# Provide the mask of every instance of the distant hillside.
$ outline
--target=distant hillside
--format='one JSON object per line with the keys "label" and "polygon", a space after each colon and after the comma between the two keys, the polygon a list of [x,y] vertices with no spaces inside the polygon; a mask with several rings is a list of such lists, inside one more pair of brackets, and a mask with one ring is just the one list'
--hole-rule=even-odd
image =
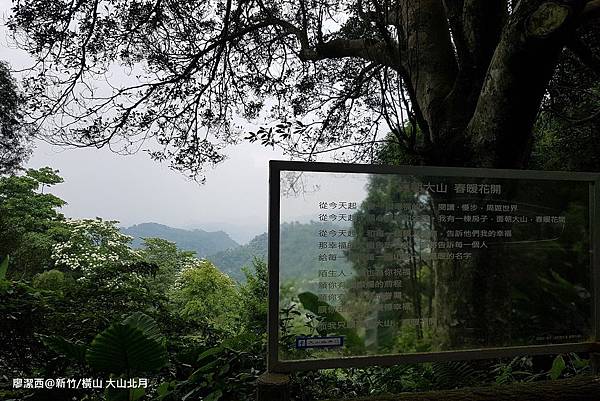
{"label": "distant hillside", "polygon": [[144,223],[121,229],[123,233],[134,237],[133,247],[141,247],[143,242],[140,238],[146,238],[153,237],[165,239],[175,243],[180,249],[185,250],[195,251],[198,257],[205,257],[225,250],[231,248],[237,248],[241,246],[232,239],[224,231],[209,232],[199,229],[189,230],[179,229],[156,223]]}
{"label": "distant hillside", "polygon": [[241,270],[243,266],[251,267],[254,257],[263,258],[266,262],[268,247],[268,233],[263,233],[252,239],[248,244],[240,246],[236,248],[231,248],[208,256],[208,259],[214,263],[220,270],[226,273],[231,277],[239,281],[244,281],[245,277]]}
{"label": "distant hillside", "polygon": [[[314,279],[315,272],[324,267],[331,268],[345,268],[345,261],[330,262],[324,265],[318,261],[318,250],[317,246],[320,240],[318,236],[319,230],[336,228],[335,225],[311,222],[306,224],[298,223],[282,223],[281,228],[281,236],[280,249],[282,257],[281,262],[281,277],[283,281]],[[239,281],[244,281],[244,276],[240,269],[244,266],[252,266],[252,261],[254,256],[267,260],[268,248],[268,233],[263,233],[252,240],[249,244],[207,256],[219,269]]]}
{"label": "distant hillside", "polygon": [[[196,251],[198,257],[205,257],[214,263],[220,270],[239,282],[246,281],[241,268],[245,266],[251,267],[254,256],[266,260],[268,252],[268,233],[263,233],[253,238],[248,244],[241,246],[233,240],[224,231],[208,232],[200,229],[190,230],[178,229],[155,223],[144,223],[120,230],[135,238],[133,243],[134,247],[140,247],[142,243],[141,238],[150,237],[158,237],[174,242],[180,249]],[[282,223],[281,228],[281,237],[280,249],[282,254],[281,265],[281,279],[285,281],[292,280],[306,281],[314,278],[315,272],[324,267],[331,268],[340,268],[344,266],[344,261],[330,262],[325,265],[319,262],[317,257],[318,251],[317,246],[319,241],[318,232],[322,229],[334,229],[335,225],[312,222],[304,224],[297,223]]]}

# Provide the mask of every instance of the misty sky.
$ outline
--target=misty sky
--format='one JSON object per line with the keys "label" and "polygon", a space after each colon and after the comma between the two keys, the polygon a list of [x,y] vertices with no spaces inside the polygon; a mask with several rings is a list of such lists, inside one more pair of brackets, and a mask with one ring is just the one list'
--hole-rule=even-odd
{"label": "misty sky", "polygon": [[[207,171],[207,184],[200,185],[187,179],[181,174],[153,161],[144,153],[128,156],[117,155],[106,149],[63,149],[40,142],[26,167],[36,168],[47,166],[58,169],[65,182],[56,186],[52,192],[69,203],[62,211],[67,217],[80,218],[101,217],[105,219],[119,220],[123,226],[146,222],[155,222],[182,228],[200,228],[211,231],[221,229],[229,233],[234,240],[244,243],[267,229],[268,203],[268,161],[286,159],[281,152],[249,143],[230,147],[227,152],[229,158],[215,169]],[[14,70],[31,66],[31,60],[26,53],[11,46],[4,21],[10,10],[11,0],[0,0],[0,14],[2,18],[0,29],[0,59],[9,63]],[[299,209],[297,213],[299,217],[305,216],[306,212]],[[363,192],[362,185],[355,190]]]}

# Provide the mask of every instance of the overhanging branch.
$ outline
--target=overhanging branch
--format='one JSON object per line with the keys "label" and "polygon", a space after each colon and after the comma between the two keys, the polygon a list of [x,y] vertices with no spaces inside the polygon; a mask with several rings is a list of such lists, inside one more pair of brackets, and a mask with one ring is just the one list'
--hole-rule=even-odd
{"label": "overhanging branch", "polygon": [[312,48],[303,48],[300,53],[301,60],[306,61],[317,61],[327,59],[333,59],[349,57],[357,57],[386,66],[390,67],[394,69],[398,69],[401,59],[398,52],[393,53],[385,43],[380,41],[369,39],[340,39],[338,38],[319,44]]}

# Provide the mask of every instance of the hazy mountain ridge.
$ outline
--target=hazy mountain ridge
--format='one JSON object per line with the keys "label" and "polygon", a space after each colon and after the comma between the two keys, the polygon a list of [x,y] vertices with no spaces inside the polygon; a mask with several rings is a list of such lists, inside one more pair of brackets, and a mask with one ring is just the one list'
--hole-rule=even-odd
{"label": "hazy mountain ridge", "polygon": [[[344,257],[337,261],[324,264],[318,261],[318,243],[323,240],[318,236],[319,230],[339,228],[334,224],[311,221],[307,223],[282,223],[280,229],[280,279],[284,281],[305,280],[314,279],[315,272],[325,267],[330,268],[341,268],[345,266]],[[246,245],[220,252],[208,257],[219,269],[239,281],[243,281],[245,278],[241,270],[242,266],[252,266],[252,260],[256,257],[267,260],[268,250],[268,234],[264,233],[257,236]]]}
{"label": "hazy mountain ridge", "polygon": [[134,237],[132,245],[137,248],[141,247],[143,243],[142,238],[153,238],[153,237],[165,239],[175,243],[180,249],[184,250],[195,251],[198,257],[203,258],[216,253],[232,248],[237,248],[241,246],[232,239],[228,234],[223,231],[208,232],[200,229],[188,230],[170,227],[162,224],[154,223],[142,223],[125,228],[121,228],[121,232]]}
{"label": "hazy mountain ridge", "polygon": [[[205,258],[211,261],[220,270],[239,282],[245,281],[245,276],[241,269],[245,266],[251,267],[255,257],[266,261],[268,253],[268,233],[263,233],[256,236],[247,244],[240,245],[232,239],[223,231],[209,232],[199,229],[192,230],[178,229],[155,223],[142,223],[122,230],[122,233],[136,237],[133,243],[134,247],[140,247],[142,243],[141,237],[158,237],[174,242],[180,249],[196,251],[198,257]],[[308,223],[282,223],[280,230],[280,245],[282,269],[281,276],[283,280],[308,279],[323,265],[315,257],[315,252],[319,239],[318,234],[319,230],[337,228],[334,224],[325,224],[312,221]],[[326,266],[338,266],[344,262],[339,261],[331,263]]]}

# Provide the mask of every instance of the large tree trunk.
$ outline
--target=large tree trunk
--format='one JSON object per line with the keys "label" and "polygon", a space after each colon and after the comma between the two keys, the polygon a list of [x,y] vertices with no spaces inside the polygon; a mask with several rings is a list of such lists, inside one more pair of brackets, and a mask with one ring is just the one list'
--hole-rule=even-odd
{"label": "large tree trunk", "polygon": [[447,0],[441,1],[400,1],[400,30],[406,33],[399,53],[402,64],[398,67],[410,88],[412,99],[424,137],[425,164],[509,168],[525,168],[531,150],[532,130],[545,90],[555,68],[561,51],[579,20],[586,1],[578,0],[559,2],[544,0],[521,0],[509,16],[506,0]]}
{"label": "large tree trunk", "polygon": [[[556,67],[561,51],[582,20],[598,14],[600,2],[596,0],[420,0],[398,0],[391,9],[390,3],[370,2],[359,14],[364,23],[377,27],[380,39],[330,39],[311,48],[308,39],[296,30],[292,30],[302,44],[301,59],[315,61],[330,58],[355,57],[396,70],[404,82],[413,110],[410,122],[419,126],[423,141],[414,149],[425,165],[501,168],[526,168],[531,151],[534,124],[548,83]],[[450,349],[460,341],[451,328],[467,321],[466,325],[485,335],[485,341],[501,344],[505,327],[500,323],[510,304],[506,287],[506,266],[475,260],[469,266],[457,268],[452,262],[437,263],[434,309],[439,346]],[[486,300],[479,310],[461,310],[478,296]],[[391,24],[399,34],[397,44],[387,29]],[[475,316],[488,325],[488,330],[482,330],[481,323],[470,325]],[[482,288],[473,288],[474,280],[483,281]],[[407,139],[407,148],[413,142]]]}
{"label": "large tree trunk", "polygon": [[[454,1],[443,1],[444,10],[435,2],[407,2],[403,26],[408,30],[408,71],[415,95],[413,99],[418,105],[426,122],[422,128],[425,136],[425,163],[430,165],[505,168],[525,168],[531,151],[533,126],[546,88],[556,66],[559,56],[583,9],[585,1],[578,0],[559,3],[545,0],[521,0],[509,17],[505,0],[472,0]],[[502,346],[510,331],[506,324],[510,309],[510,299],[506,279],[508,266],[490,260],[483,254],[468,263],[457,264],[453,261],[437,261],[435,268],[435,347],[441,349],[455,349],[479,343],[483,346]],[[448,59],[448,40],[431,28],[431,21],[437,21],[442,14],[447,15],[457,61]],[[492,14],[486,7],[495,9]],[[418,71],[410,68],[419,65]],[[447,30],[445,21],[441,25]]]}
{"label": "large tree trunk", "polygon": [[558,61],[558,57],[570,34],[575,20],[583,8],[585,1],[575,1],[560,3],[536,0],[534,1],[521,1],[507,23],[490,64],[473,116],[467,128],[465,141],[467,148],[470,152],[472,165],[478,167],[525,168],[531,151],[532,129],[546,88]]}

